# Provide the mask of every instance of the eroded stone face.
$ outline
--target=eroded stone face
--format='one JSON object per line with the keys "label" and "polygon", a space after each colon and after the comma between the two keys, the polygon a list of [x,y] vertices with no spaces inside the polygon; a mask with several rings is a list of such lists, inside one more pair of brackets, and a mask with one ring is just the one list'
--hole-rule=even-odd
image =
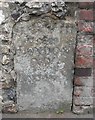
{"label": "eroded stone face", "polygon": [[72,101],[72,89],[73,91],[72,84],[73,74],[74,54],[75,40],[76,34],[75,25],[71,23],[66,23],[62,20],[54,20],[48,17],[43,19],[39,18],[34,18],[29,21],[25,22],[21,22],[16,25],[13,31],[13,35],[14,44],[16,48],[16,54],[14,60],[14,66],[15,70],[17,73],[17,103],[20,110],[43,110],[54,109],[52,110],[59,108],[60,106],[64,108],[66,104],[67,105],[69,106],[69,111]]}

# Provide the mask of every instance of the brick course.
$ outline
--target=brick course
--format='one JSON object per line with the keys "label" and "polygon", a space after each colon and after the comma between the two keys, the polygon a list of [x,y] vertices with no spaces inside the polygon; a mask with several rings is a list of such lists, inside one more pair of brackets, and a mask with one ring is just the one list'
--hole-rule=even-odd
{"label": "brick course", "polygon": [[[94,39],[95,29],[94,24],[95,16],[94,18],[95,10],[94,12],[93,8],[95,5],[93,2],[80,2],[79,5],[79,9],[77,13],[78,18],[76,23],[77,23],[78,32],[77,37],[77,45],[76,49],[75,64],[75,74],[74,81],[73,104],[73,112],[78,114],[83,113],[87,112],[90,110],[91,112],[90,108],[93,108],[93,96],[94,92],[93,87],[93,71],[95,72],[93,69],[93,64],[95,68],[95,66],[93,60],[93,44],[95,43]],[[94,74],[95,77],[95,73]]]}

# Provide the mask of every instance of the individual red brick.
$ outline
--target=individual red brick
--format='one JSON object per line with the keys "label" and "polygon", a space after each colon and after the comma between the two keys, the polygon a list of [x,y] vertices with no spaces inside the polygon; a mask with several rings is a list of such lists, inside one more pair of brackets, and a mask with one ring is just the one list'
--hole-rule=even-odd
{"label": "individual red brick", "polygon": [[78,95],[81,97],[93,97],[93,93],[92,89],[93,91],[93,86],[88,87],[84,86],[75,86],[74,89],[74,96],[76,92],[77,93],[81,93]]}
{"label": "individual red brick", "polygon": [[79,2],[79,8],[93,8],[94,2]]}
{"label": "individual red brick", "polygon": [[91,56],[84,56],[86,55],[82,56],[80,56],[80,55],[76,57],[75,66],[77,67],[81,67],[79,68],[83,67],[82,68],[92,67],[93,65],[93,57]]}
{"label": "individual red brick", "polygon": [[75,96],[73,99],[75,105],[85,105],[83,106],[88,105],[93,105],[93,97],[79,97]]}
{"label": "individual red brick", "polygon": [[91,34],[95,33],[94,28],[94,23],[93,22],[89,22],[79,21],[78,24],[78,31],[88,33],[93,33]]}
{"label": "individual red brick", "polygon": [[89,87],[93,87],[93,76],[89,76],[91,77],[75,77],[74,80],[74,86],[82,86]]}
{"label": "individual red brick", "polygon": [[91,55],[92,57],[93,53],[93,46],[91,45],[78,45],[77,47],[76,54],[79,55],[87,55],[87,56]]}
{"label": "individual red brick", "polygon": [[92,92],[93,86],[89,87],[83,86],[75,86],[74,89],[74,96],[81,97],[89,97],[87,98],[92,97],[93,97],[93,90]]}
{"label": "individual red brick", "polygon": [[80,10],[79,15],[79,20],[82,20],[91,21],[95,20],[94,13],[95,15],[95,11],[93,10]]}
{"label": "individual red brick", "polygon": [[91,47],[92,51],[91,52],[92,55],[93,51],[93,35],[83,34],[79,32],[77,38],[78,43],[77,44],[77,48],[81,48],[81,46],[86,47],[84,46],[88,47]]}

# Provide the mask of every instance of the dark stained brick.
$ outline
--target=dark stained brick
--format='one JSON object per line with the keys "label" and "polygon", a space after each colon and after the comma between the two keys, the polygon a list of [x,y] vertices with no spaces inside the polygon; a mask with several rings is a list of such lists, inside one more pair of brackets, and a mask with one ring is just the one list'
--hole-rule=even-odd
{"label": "dark stained brick", "polygon": [[80,76],[78,77],[87,76],[91,76],[92,72],[92,68],[75,68],[75,76]]}

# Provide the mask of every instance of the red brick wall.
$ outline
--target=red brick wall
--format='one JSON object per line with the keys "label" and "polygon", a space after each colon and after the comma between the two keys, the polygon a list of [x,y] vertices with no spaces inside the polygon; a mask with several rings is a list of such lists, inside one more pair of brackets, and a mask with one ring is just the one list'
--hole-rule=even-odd
{"label": "red brick wall", "polygon": [[94,8],[94,3],[92,2],[82,2],[80,3],[79,4],[77,14],[77,31],[78,29],[77,38],[76,48],[75,61],[75,70],[74,83],[73,100],[73,111],[74,113],[78,113],[91,112],[91,110],[93,107],[93,44],[95,31],[94,26],[95,17],[94,16],[95,12],[93,8]]}

